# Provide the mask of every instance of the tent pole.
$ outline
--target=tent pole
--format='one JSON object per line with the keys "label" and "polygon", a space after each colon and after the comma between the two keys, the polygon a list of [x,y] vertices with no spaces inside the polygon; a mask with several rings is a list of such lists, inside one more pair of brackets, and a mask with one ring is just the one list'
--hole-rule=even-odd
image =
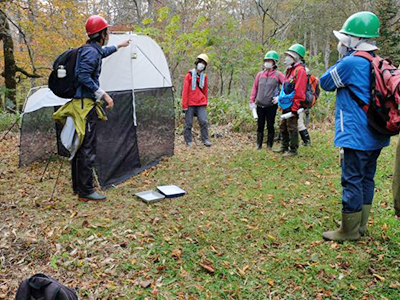
{"label": "tent pole", "polygon": [[48,159],[44,170],[41,177],[39,182],[43,182],[43,179],[46,172],[50,163],[52,156],[51,154]]}
{"label": "tent pole", "polygon": [[18,122],[19,120],[19,118],[17,118],[17,119],[8,130],[3,136],[0,140],[0,142],[4,140],[7,135]]}
{"label": "tent pole", "polygon": [[53,200],[53,198],[56,188],[58,181],[63,165],[64,160],[62,160],[60,166],[58,174],[54,185],[50,200]]}

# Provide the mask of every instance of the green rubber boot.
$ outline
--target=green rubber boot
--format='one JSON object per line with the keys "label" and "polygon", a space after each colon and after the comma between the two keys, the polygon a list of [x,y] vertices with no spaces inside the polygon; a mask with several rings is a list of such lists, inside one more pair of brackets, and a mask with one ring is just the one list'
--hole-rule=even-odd
{"label": "green rubber boot", "polygon": [[365,235],[368,222],[368,217],[369,219],[370,212],[372,205],[363,205],[362,208],[362,214],[360,226],[359,231],[362,236]]}
{"label": "green rubber boot", "polygon": [[358,212],[352,213],[342,213],[342,221],[341,226],[338,230],[332,231],[328,231],[323,233],[323,238],[326,240],[335,241],[358,240],[360,237],[360,226],[362,214],[362,211]]}

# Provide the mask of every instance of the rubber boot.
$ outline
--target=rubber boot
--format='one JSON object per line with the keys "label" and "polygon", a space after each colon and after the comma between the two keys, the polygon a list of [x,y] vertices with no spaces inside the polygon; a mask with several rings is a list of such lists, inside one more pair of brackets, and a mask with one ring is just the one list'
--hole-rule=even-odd
{"label": "rubber boot", "polygon": [[299,131],[299,133],[304,144],[304,146],[307,146],[311,144],[310,136],[306,128],[305,130]]}
{"label": "rubber boot", "polygon": [[207,147],[211,147],[212,145],[212,144],[209,139],[205,139],[207,140],[204,140],[203,144]]}
{"label": "rubber boot", "polygon": [[263,137],[263,133],[261,132],[257,132],[257,150],[261,150],[262,149]]}
{"label": "rubber boot", "polygon": [[284,132],[280,131],[281,139],[281,147],[279,149],[273,150],[276,153],[284,153],[288,151],[289,149],[289,145],[290,141],[289,134],[288,132]]}
{"label": "rubber boot", "polygon": [[[362,236],[365,235],[366,231],[367,223],[368,225],[368,220],[370,212],[372,205],[363,205],[362,208],[362,216],[360,226],[360,230],[359,228],[360,233]],[[340,220],[338,223],[339,228],[340,227],[342,222]]]}
{"label": "rubber boot", "polygon": [[82,201],[86,202],[89,201],[102,201],[106,200],[106,196],[100,194],[96,192],[94,192],[89,195],[79,195],[79,200]]}
{"label": "rubber boot", "polygon": [[365,235],[368,222],[368,220],[370,212],[372,205],[363,205],[362,208],[362,215],[361,220],[360,227],[359,231],[362,236]]}
{"label": "rubber boot", "polygon": [[341,225],[339,229],[334,231],[328,231],[323,233],[323,237],[325,240],[334,241],[358,240],[360,237],[360,226],[362,214],[362,211],[358,212],[352,213],[342,213],[342,221]]}
{"label": "rubber boot", "polygon": [[291,151],[291,150],[286,152],[281,156],[286,157],[292,157],[297,155],[297,152]]}
{"label": "rubber boot", "polygon": [[282,146],[278,149],[273,150],[273,152],[278,153],[286,153],[288,151],[288,147],[286,147]]}

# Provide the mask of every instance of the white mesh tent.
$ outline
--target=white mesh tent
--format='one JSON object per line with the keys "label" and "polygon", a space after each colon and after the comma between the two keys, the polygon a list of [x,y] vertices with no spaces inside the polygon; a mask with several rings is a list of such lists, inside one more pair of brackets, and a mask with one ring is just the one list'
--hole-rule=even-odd
{"label": "white mesh tent", "polygon": [[[167,62],[161,48],[150,37],[131,34],[110,34],[109,45],[114,45],[126,39],[131,39],[129,47],[122,48],[117,52],[103,60],[102,71],[100,78],[100,85],[115,100],[114,110],[107,111],[108,121],[98,123],[96,170],[101,187],[106,188],[125,180],[144,169],[154,165],[159,161],[161,157],[173,155],[174,151],[174,133],[175,127],[172,83]],[[59,141],[60,126],[54,122],[52,115],[56,109],[70,100],[57,97],[45,86],[34,90],[28,96],[23,109],[20,144],[20,166],[26,165],[37,160],[44,160],[54,153],[69,155]]]}

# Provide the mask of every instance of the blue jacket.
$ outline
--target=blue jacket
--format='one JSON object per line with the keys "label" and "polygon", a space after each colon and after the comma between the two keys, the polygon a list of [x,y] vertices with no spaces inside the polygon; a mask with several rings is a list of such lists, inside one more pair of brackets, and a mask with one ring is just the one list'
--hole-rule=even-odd
{"label": "blue jacket", "polygon": [[366,114],[349,93],[349,89],[368,105],[370,101],[370,91],[371,71],[370,62],[363,58],[350,55],[347,55],[326,71],[320,79],[320,84],[323,89],[327,91],[333,91],[337,90],[336,102],[335,125],[335,147],[349,148],[357,150],[370,151],[379,149],[389,145],[390,138],[374,132],[369,128]]}
{"label": "blue jacket", "polygon": [[78,52],[76,64],[75,69],[75,78],[78,85],[76,93],[74,98],[80,99],[81,98],[89,98],[94,100],[98,100],[104,92],[100,89],[99,82],[99,78],[101,71],[102,59],[108,56],[117,51],[117,46],[101,47],[96,44],[97,43],[92,42],[89,47],[82,47]]}

